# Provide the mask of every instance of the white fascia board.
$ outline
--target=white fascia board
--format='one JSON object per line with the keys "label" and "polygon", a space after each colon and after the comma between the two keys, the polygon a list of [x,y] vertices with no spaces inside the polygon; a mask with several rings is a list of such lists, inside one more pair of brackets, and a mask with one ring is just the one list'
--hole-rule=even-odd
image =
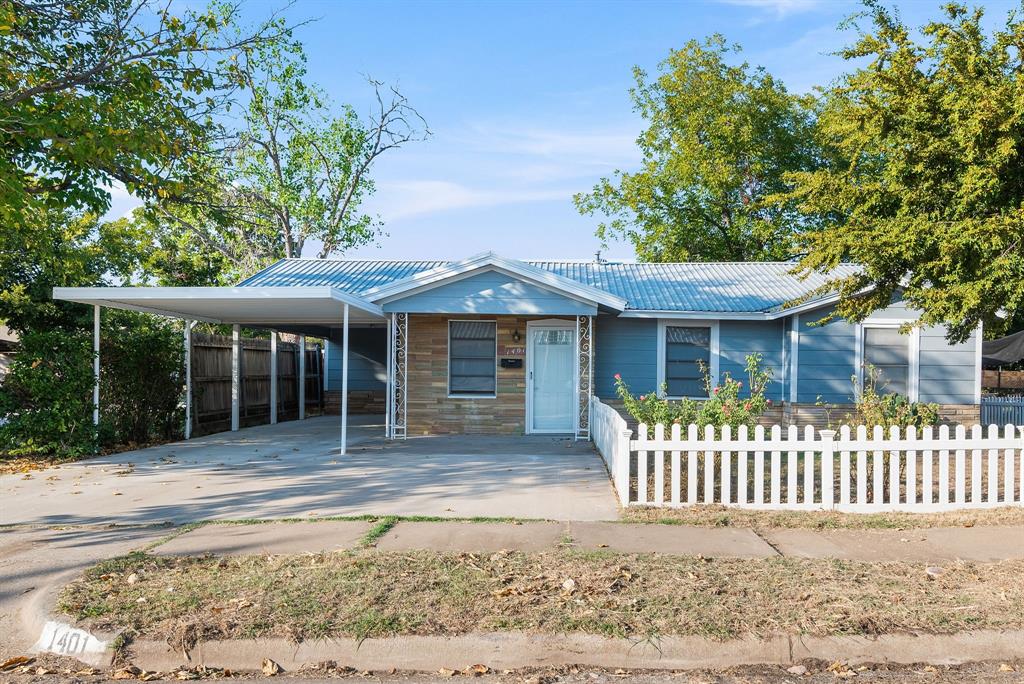
{"label": "white fascia board", "polygon": [[380,303],[393,301],[403,295],[425,291],[472,272],[492,268],[581,301],[605,306],[620,311],[625,310],[626,300],[601,290],[517,260],[504,258],[489,251],[465,260],[419,273],[387,285],[365,291],[361,295],[369,301]]}
{"label": "white fascia board", "polygon": [[729,312],[707,311],[677,311],[655,310],[627,310],[617,316],[623,318],[664,319],[691,320],[716,320],[720,319],[741,320],[772,320],[779,317],[765,312]]}
{"label": "white fascia board", "polygon": [[[209,301],[296,300],[327,299],[348,304],[373,315],[383,317],[383,311],[379,305],[328,286],[312,287],[58,287],[53,290],[54,299],[90,304],[108,305],[114,308],[123,308],[177,317],[182,314],[170,312],[161,308],[161,302],[176,301]],[[193,318],[216,323],[221,321],[214,319]]]}
{"label": "white fascia board", "polygon": [[839,300],[837,295],[823,299],[819,299],[786,309],[774,309],[767,311],[730,312],[716,311],[682,311],[660,310],[627,310],[620,313],[618,317],[627,318],[691,319],[711,319],[736,320],[770,321],[777,320],[796,314],[823,307]]}

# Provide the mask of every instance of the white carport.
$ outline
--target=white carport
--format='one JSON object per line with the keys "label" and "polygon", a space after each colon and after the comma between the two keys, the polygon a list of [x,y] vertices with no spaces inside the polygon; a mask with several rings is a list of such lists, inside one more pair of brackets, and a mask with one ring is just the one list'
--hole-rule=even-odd
{"label": "white carport", "polygon": [[[186,439],[191,426],[191,378],[189,353],[191,329],[196,321],[233,325],[232,368],[232,430],[237,430],[239,426],[240,360],[240,326],[272,330],[272,345],[275,351],[278,330],[300,333],[300,346],[305,349],[305,333],[320,335],[321,331],[341,321],[343,330],[341,408],[341,454],[346,452],[348,414],[347,402],[349,326],[385,322],[381,306],[331,287],[118,287],[54,288],[53,298],[94,306],[94,423],[99,422],[99,382],[100,308],[104,307],[138,311],[185,320],[186,367]],[[271,353],[271,422],[276,422],[276,353]],[[300,363],[299,387],[304,389],[304,363]],[[300,419],[304,417],[304,398],[300,389]]]}

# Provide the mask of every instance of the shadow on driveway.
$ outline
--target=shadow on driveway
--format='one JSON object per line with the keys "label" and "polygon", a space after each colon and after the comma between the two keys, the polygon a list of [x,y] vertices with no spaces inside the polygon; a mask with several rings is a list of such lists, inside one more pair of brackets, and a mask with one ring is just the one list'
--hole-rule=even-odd
{"label": "shadow on driveway", "polygon": [[617,518],[616,502],[602,462],[589,443],[554,437],[437,436],[388,443],[382,439],[383,426],[365,418],[350,427],[350,453],[340,457],[338,417],[328,416],[240,430],[86,461],[32,474],[28,480],[19,475],[0,476],[0,524],[145,524],[213,519],[272,518],[377,514],[458,517],[522,517],[564,520],[601,520]]}

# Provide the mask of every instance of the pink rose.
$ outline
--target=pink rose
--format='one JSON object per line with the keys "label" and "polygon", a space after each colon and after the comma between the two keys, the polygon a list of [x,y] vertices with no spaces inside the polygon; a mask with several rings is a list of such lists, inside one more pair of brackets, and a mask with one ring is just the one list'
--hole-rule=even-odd
{"label": "pink rose", "polygon": [[640,395],[639,399],[640,401],[644,401],[645,399],[645,395]]}
{"label": "pink rose", "polygon": [[767,405],[772,405],[772,400],[769,399],[765,401]]}
{"label": "pink rose", "polygon": [[621,375],[617,373],[614,375],[614,379],[617,380],[621,380]]}
{"label": "pink rose", "polygon": [[719,387],[715,386],[717,387],[713,388],[713,392],[716,396],[719,392]]}
{"label": "pink rose", "polygon": [[743,384],[742,381],[738,381],[737,383],[737,387],[742,388]]}

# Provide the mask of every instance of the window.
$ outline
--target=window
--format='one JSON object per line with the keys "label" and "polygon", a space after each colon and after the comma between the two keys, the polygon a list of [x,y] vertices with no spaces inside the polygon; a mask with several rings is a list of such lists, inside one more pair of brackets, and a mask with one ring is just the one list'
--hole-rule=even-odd
{"label": "window", "polygon": [[449,321],[449,394],[457,396],[496,396],[496,321]]}
{"label": "window", "polygon": [[[911,336],[900,334],[898,327],[864,327],[863,341],[863,363],[865,367],[869,365],[874,367],[879,375],[876,390],[882,393],[894,393],[910,397],[911,358],[910,349]],[[865,371],[863,379],[868,380]]]}
{"label": "window", "polygon": [[667,386],[667,394],[671,397],[700,397],[707,396],[701,364],[711,371],[713,328],[665,325],[664,330],[664,382]]}

